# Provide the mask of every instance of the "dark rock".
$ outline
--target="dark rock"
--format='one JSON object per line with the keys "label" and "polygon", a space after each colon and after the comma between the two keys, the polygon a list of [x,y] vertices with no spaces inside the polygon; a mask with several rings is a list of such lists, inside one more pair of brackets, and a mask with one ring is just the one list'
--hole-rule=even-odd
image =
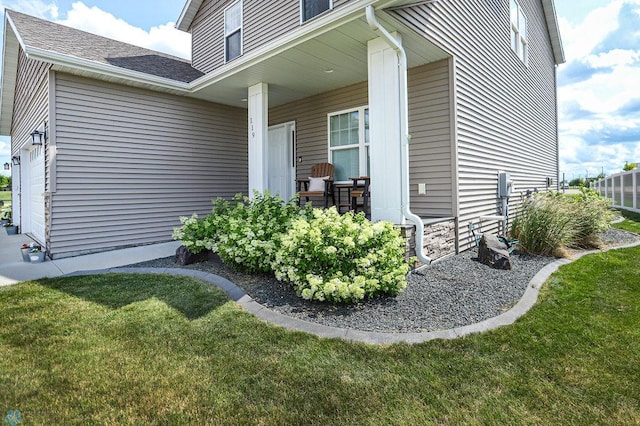
{"label": "dark rock", "polygon": [[490,234],[484,234],[480,240],[478,251],[478,258],[480,262],[495,269],[511,270],[510,256],[508,250],[508,246],[503,242],[498,239],[496,235]]}
{"label": "dark rock", "polygon": [[207,250],[201,252],[196,254],[189,252],[185,246],[180,246],[176,251],[176,263],[182,266],[205,261],[209,259],[211,253]]}

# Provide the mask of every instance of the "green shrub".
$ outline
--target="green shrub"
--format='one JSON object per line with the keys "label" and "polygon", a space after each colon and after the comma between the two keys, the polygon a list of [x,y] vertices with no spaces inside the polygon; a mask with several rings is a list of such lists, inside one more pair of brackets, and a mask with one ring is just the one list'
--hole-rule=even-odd
{"label": "green shrub", "polygon": [[404,258],[405,242],[391,222],[379,222],[373,223],[367,220],[362,213],[356,215],[348,214],[340,215],[334,207],[326,210],[315,209],[311,219],[301,218],[294,221],[290,230],[282,239],[280,248],[277,252],[273,266],[277,278],[282,281],[289,281],[295,286],[297,293],[306,299],[311,300],[342,302],[355,301],[385,293],[395,295],[401,292],[407,285],[406,276],[409,271],[409,267]]}
{"label": "green shrub", "polygon": [[595,190],[587,188],[581,188],[580,194],[572,195],[570,199],[571,203],[569,208],[574,219],[575,227],[575,233],[573,246],[583,248],[596,247],[599,243],[598,238],[598,234],[606,231],[609,227],[614,215],[611,209],[611,201],[602,197]]}
{"label": "green shrub", "polygon": [[304,217],[310,212],[310,208],[299,208],[296,196],[287,202],[278,196],[273,196],[266,190],[263,194],[255,191],[253,199],[239,195],[234,199],[235,203],[228,208],[218,224],[217,237],[217,242],[210,245],[212,250],[218,253],[225,263],[244,269],[250,273],[271,271],[271,264],[274,260],[276,251],[280,246],[280,240],[290,227],[293,220],[297,218]]}
{"label": "green shrub", "polygon": [[607,230],[613,214],[609,211],[609,202],[598,195],[595,191],[588,189],[582,189],[580,194],[569,196],[554,192],[539,194],[534,197],[525,200],[521,210],[512,223],[511,236],[519,240],[519,246],[521,250],[528,253],[549,255],[564,247],[584,248],[597,246],[599,233]]}
{"label": "green shrub", "polygon": [[527,253],[549,255],[555,252],[558,248],[570,245],[575,233],[572,223],[572,217],[568,214],[565,203],[560,202],[561,196],[549,193],[539,195],[525,200],[521,210],[512,223],[511,236],[519,240],[519,249]]}
{"label": "green shrub", "polygon": [[172,238],[182,242],[189,252],[196,254],[206,249],[216,251],[217,244],[219,237],[219,232],[221,223],[227,220],[227,213],[229,209],[229,203],[221,198],[217,198],[213,203],[214,207],[212,213],[200,219],[195,213],[190,217],[180,217],[181,227],[174,228]]}

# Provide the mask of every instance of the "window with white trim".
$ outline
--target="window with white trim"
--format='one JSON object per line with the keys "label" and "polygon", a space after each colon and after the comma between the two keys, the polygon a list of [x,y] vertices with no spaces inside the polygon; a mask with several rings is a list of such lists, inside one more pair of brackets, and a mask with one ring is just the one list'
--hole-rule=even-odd
{"label": "window with white trim", "polygon": [[512,49],[526,65],[528,61],[527,23],[527,20],[520,5],[517,0],[510,0],[511,42]]}
{"label": "window with white trim", "polygon": [[227,8],[224,12],[224,25],[225,47],[225,63],[242,55],[242,1],[240,0]]}
{"label": "window with white trim", "polygon": [[301,21],[305,22],[333,8],[332,0],[301,0]]}
{"label": "window with white trim", "polygon": [[329,150],[329,160],[334,166],[334,181],[348,181],[351,177],[368,176],[370,168],[369,149],[369,108],[364,106],[360,108],[328,114]]}

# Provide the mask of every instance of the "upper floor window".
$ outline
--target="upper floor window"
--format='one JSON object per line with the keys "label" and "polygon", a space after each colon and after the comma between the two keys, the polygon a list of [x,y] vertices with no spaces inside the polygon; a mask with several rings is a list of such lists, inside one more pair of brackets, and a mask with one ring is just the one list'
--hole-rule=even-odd
{"label": "upper floor window", "polygon": [[224,22],[225,45],[225,61],[229,61],[241,55],[242,53],[242,1],[240,0],[227,8],[224,13],[225,23]]}
{"label": "upper floor window", "polygon": [[331,0],[301,0],[301,8],[302,22],[305,22],[326,11],[332,9],[333,5]]}
{"label": "upper floor window", "polygon": [[527,26],[527,21],[520,5],[516,0],[510,0],[511,40],[511,46],[513,50],[526,65],[528,58]]}

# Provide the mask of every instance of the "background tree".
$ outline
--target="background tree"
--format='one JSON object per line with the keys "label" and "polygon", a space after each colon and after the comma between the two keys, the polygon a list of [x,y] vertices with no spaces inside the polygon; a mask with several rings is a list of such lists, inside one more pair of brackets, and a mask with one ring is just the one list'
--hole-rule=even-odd
{"label": "background tree", "polygon": [[580,186],[584,186],[585,184],[585,179],[581,177],[577,178],[576,178],[569,181],[569,186],[573,187]]}
{"label": "background tree", "polygon": [[625,162],[625,164],[623,167],[623,171],[629,171],[635,169],[636,169],[637,166],[636,163],[631,163]]}

